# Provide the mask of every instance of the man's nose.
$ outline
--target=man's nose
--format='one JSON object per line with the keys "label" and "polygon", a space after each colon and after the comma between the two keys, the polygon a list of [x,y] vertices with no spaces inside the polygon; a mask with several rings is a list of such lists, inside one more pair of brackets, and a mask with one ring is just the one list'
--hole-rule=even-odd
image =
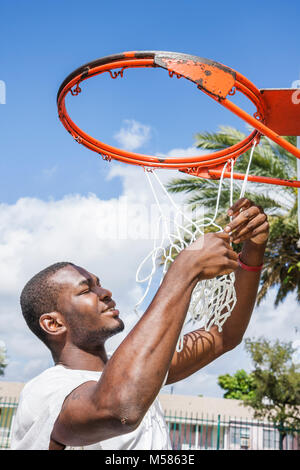
{"label": "man's nose", "polygon": [[103,288],[104,287],[99,287],[98,290],[98,295],[100,299],[100,300],[104,301],[106,300],[110,300],[112,297],[112,292],[107,289]]}

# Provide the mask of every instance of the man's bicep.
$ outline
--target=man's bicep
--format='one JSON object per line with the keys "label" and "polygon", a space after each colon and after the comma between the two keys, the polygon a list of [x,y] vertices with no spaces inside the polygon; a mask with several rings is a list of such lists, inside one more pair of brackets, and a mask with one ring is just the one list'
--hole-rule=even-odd
{"label": "man's bicep", "polygon": [[66,446],[75,446],[73,447],[88,445],[119,435],[126,431],[122,429],[122,425],[113,415],[110,410],[104,408],[100,408],[95,398],[97,395],[96,388],[99,384],[95,381],[90,381],[82,384],[76,388],[65,398],[59,415],[55,422],[51,436],[51,441]]}

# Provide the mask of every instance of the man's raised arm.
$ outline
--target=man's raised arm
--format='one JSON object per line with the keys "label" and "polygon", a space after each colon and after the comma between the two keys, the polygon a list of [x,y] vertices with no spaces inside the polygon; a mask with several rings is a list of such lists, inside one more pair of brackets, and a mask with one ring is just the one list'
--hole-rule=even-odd
{"label": "man's raised arm", "polygon": [[132,431],[137,427],[159,392],[169,368],[186,315],[193,289],[199,280],[212,278],[235,271],[238,265],[236,253],[232,249],[229,242],[230,238],[228,234],[222,233],[214,234],[210,233],[203,236],[187,249],[182,251],[172,264],[152,302],[143,316],[117,349],[105,367],[98,382],[87,382],[76,389],[66,399],[51,436],[52,442],[57,442],[64,445],[79,446],[87,445]]}

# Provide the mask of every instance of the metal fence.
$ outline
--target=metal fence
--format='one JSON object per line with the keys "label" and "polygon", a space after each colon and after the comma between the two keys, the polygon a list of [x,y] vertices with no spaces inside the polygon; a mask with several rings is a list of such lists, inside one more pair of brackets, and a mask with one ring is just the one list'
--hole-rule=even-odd
{"label": "metal fence", "polygon": [[242,419],[238,417],[231,417],[218,415],[214,416],[195,415],[178,416],[169,414],[165,416],[168,425],[173,450],[285,450],[300,450],[300,429],[295,429],[276,426],[272,423],[258,420]]}
{"label": "metal fence", "polygon": [[11,428],[13,419],[18,405],[18,401],[16,398],[8,397],[1,397],[0,400],[0,449],[9,449],[10,447]]}
{"label": "metal fence", "polygon": [[[281,450],[300,450],[300,429],[282,428],[276,427],[272,423],[255,420],[243,419],[236,417],[223,417],[220,415],[215,416],[193,414],[179,415],[166,413],[165,417],[168,424],[172,447],[175,450]],[[11,431],[13,420],[18,404],[18,399],[11,397],[2,397],[0,400],[0,449],[10,449]]]}

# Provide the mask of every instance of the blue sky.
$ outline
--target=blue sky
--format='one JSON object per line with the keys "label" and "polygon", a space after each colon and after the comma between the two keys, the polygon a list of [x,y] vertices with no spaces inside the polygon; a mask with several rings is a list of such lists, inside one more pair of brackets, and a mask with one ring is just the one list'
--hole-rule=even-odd
{"label": "blue sky", "polygon": [[[7,345],[10,363],[6,375],[7,380],[18,381],[27,380],[50,363],[37,341],[31,338],[19,317],[18,295],[27,279],[47,264],[68,257],[97,271],[107,268],[106,278],[120,294],[121,302],[127,310],[135,297],[134,269],[148,246],[144,243],[118,244],[104,246],[95,239],[89,239],[94,251],[85,246],[93,230],[98,230],[97,215],[125,197],[133,204],[142,199],[144,189],[135,168],[112,162],[108,164],[86,149],[74,142],[57,118],[56,95],[62,80],[80,65],[103,56],[130,50],[162,50],[188,53],[215,60],[235,69],[250,79],[259,88],[288,88],[300,75],[299,27],[300,5],[298,1],[254,1],[250,4],[231,0],[226,2],[176,1],[123,1],[107,2],[91,0],[45,0],[41,2],[33,0],[0,0],[0,79],[6,83],[6,104],[0,104],[0,169],[2,177],[0,187],[0,256],[2,268],[0,335]],[[80,96],[68,101],[72,117],[93,136],[113,145],[126,144],[144,153],[169,153],[177,149],[193,151],[194,136],[197,131],[216,131],[219,125],[233,125],[246,132],[244,123],[201,93],[189,81],[172,79],[162,70],[126,71],[123,79],[111,80],[108,76],[88,80]],[[264,333],[275,337],[287,324],[286,311],[297,307],[294,298],[289,298],[276,326],[271,299],[260,308],[254,321]],[[218,395],[215,377],[225,370],[236,370],[241,364],[233,354],[229,360],[225,358],[202,372],[204,394]],[[122,278],[114,274],[113,265],[120,262],[124,269]],[[104,252],[109,248],[115,250],[109,264]],[[286,338],[292,338],[292,326],[286,333]],[[198,383],[188,391],[197,394]],[[264,311],[269,321],[269,325],[262,317]],[[133,136],[141,138],[137,143],[132,141]],[[184,392],[184,384],[178,388]]]}
{"label": "blue sky", "polygon": [[[189,53],[216,60],[237,70],[255,83],[259,88],[289,87],[292,81],[300,78],[298,18],[300,13],[300,4],[296,1],[289,1],[288,5],[282,1],[252,1],[250,6],[237,1],[220,2],[183,1],[122,2],[84,1],[63,1],[1,0],[0,56],[1,62],[0,77],[7,85],[7,104],[0,107],[1,131],[1,174],[6,177],[0,186],[1,201],[14,202],[21,196],[51,197],[58,198],[69,192],[85,194],[91,191],[105,198],[118,191],[117,185],[113,190],[102,180],[108,169],[94,154],[75,145],[58,120],[56,109],[56,93],[61,82],[72,70],[89,61],[103,56],[128,50],[165,50]],[[243,123],[197,90],[192,84],[185,81],[170,80],[165,72],[153,70],[128,74],[121,84],[109,79],[86,85],[94,89],[81,98],[74,116],[79,116],[83,105],[83,113],[80,120],[84,128],[91,129],[96,137],[115,144],[113,137],[125,119],[134,119],[155,128],[153,137],[143,151],[166,151],[178,147],[186,147],[194,143],[194,133],[203,130],[215,130],[221,124],[231,124],[244,129]],[[55,181],[48,176],[55,172]],[[88,106],[94,98],[94,106]]]}

